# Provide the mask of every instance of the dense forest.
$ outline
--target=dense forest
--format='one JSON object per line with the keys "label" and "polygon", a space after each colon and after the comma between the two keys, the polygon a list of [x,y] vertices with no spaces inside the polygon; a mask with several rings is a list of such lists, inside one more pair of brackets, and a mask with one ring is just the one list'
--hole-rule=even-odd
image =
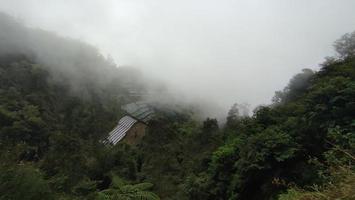
{"label": "dense forest", "polygon": [[249,117],[242,104],[234,104],[227,114],[226,123],[220,123],[211,117],[200,121],[188,107],[177,112],[161,109],[149,123],[148,132],[137,146],[120,143],[114,146],[102,143],[123,113],[121,105],[139,100],[139,97],[129,95],[130,90],[145,92],[144,83],[134,71],[116,66],[112,60],[103,56],[93,47],[82,42],[57,36],[52,33],[25,27],[9,17],[1,15],[0,20],[0,133],[0,200],[81,199],[102,200],[106,199],[133,200],[137,199],[214,200],[238,199],[242,200],[265,199],[291,200],[304,199],[355,199],[355,32],[342,37],[333,44],[338,55],[326,59],[318,71],[306,69],[292,78],[284,90],[276,92],[271,105],[258,106]]}

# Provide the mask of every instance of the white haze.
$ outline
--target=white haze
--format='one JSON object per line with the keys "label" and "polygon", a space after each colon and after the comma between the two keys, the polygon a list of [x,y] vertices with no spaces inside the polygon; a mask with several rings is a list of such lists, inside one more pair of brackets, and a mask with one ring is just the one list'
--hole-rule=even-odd
{"label": "white haze", "polygon": [[133,66],[141,69],[146,76],[165,82],[171,93],[182,94],[189,99],[215,103],[224,112],[235,102],[248,103],[254,106],[269,103],[275,91],[283,88],[291,77],[303,68],[316,69],[325,56],[333,55],[332,43],[343,34],[355,30],[355,0],[218,0],[213,1],[209,0],[104,0],[0,0],[0,11],[10,14],[31,27],[36,27],[87,42],[98,47],[103,54],[110,54],[119,66]]}

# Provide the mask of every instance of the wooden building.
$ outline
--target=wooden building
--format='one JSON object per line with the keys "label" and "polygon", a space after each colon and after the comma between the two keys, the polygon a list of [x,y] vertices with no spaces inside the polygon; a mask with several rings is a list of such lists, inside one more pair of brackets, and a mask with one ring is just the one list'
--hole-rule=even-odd
{"label": "wooden building", "polygon": [[147,104],[143,102],[134,102],[136,103],[127,104],[121,108],[126,111],[126,115],[120,119],[117,125],[109,134],[107,138],[107,142],[115,145],[119,142],[124,142],[133,145],[139,143],[145,134],[146,130],[148,124],[150,119],[154,116],[154,110]]}

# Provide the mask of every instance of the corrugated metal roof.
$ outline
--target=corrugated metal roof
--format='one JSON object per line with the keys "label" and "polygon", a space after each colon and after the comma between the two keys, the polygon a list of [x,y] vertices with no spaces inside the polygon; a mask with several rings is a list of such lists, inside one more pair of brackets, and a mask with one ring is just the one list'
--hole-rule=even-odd
{"label": "corrugated metal roof", "polygon": [[137,120],[129,116],[123,116],[119,121],[117,126],[109,133],[109,137],[107,138],[109,142],[115,145],[118,142],[123,139],[126,134],[126,133],[137,121]]}
{"label": "corrugated metal roof", "polygon": [[124,106],[122,106],[122,109],[126,111],[128,114],[136,119],[145,123],[149,123],[148,122],[152,117],[154,115],[154,111],[151,106],[150,106],[146,103],[142,101],[139,102],[131,103]]}
{"label": "corrugated metal roof", "polygon": [[112,143],[114,145],[116,144],[125,137],[127,132],[135,123],[139,121],[144,123],[148,123],[148,121],[154,117],[154,113],[155,113],[154,109],[145,102],[143,101],[140,101],[132,103],[122,106],[122,109],[126,111],[127,115],[123,117],[119,120],[118,125],[110,132],[106,142]]}

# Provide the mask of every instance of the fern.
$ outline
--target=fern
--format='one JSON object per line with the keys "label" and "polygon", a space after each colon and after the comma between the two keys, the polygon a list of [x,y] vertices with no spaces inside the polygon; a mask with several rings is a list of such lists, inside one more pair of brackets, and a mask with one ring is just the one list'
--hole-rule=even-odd
{"label": "fern", "polygon": [[[154,184],[148,183],[141,183],[133,185],[129,185],[117,184],[113,183],[111,188],[109,189],[104,190],[98,193],[98,195],[97,200],[160,200],[160,198],[154,193],[149,191],[145,191],[152,188]],[[118,182],[122,183],[123,182],[118,181]],[[115,179],[116,181],[119,179]]]}

